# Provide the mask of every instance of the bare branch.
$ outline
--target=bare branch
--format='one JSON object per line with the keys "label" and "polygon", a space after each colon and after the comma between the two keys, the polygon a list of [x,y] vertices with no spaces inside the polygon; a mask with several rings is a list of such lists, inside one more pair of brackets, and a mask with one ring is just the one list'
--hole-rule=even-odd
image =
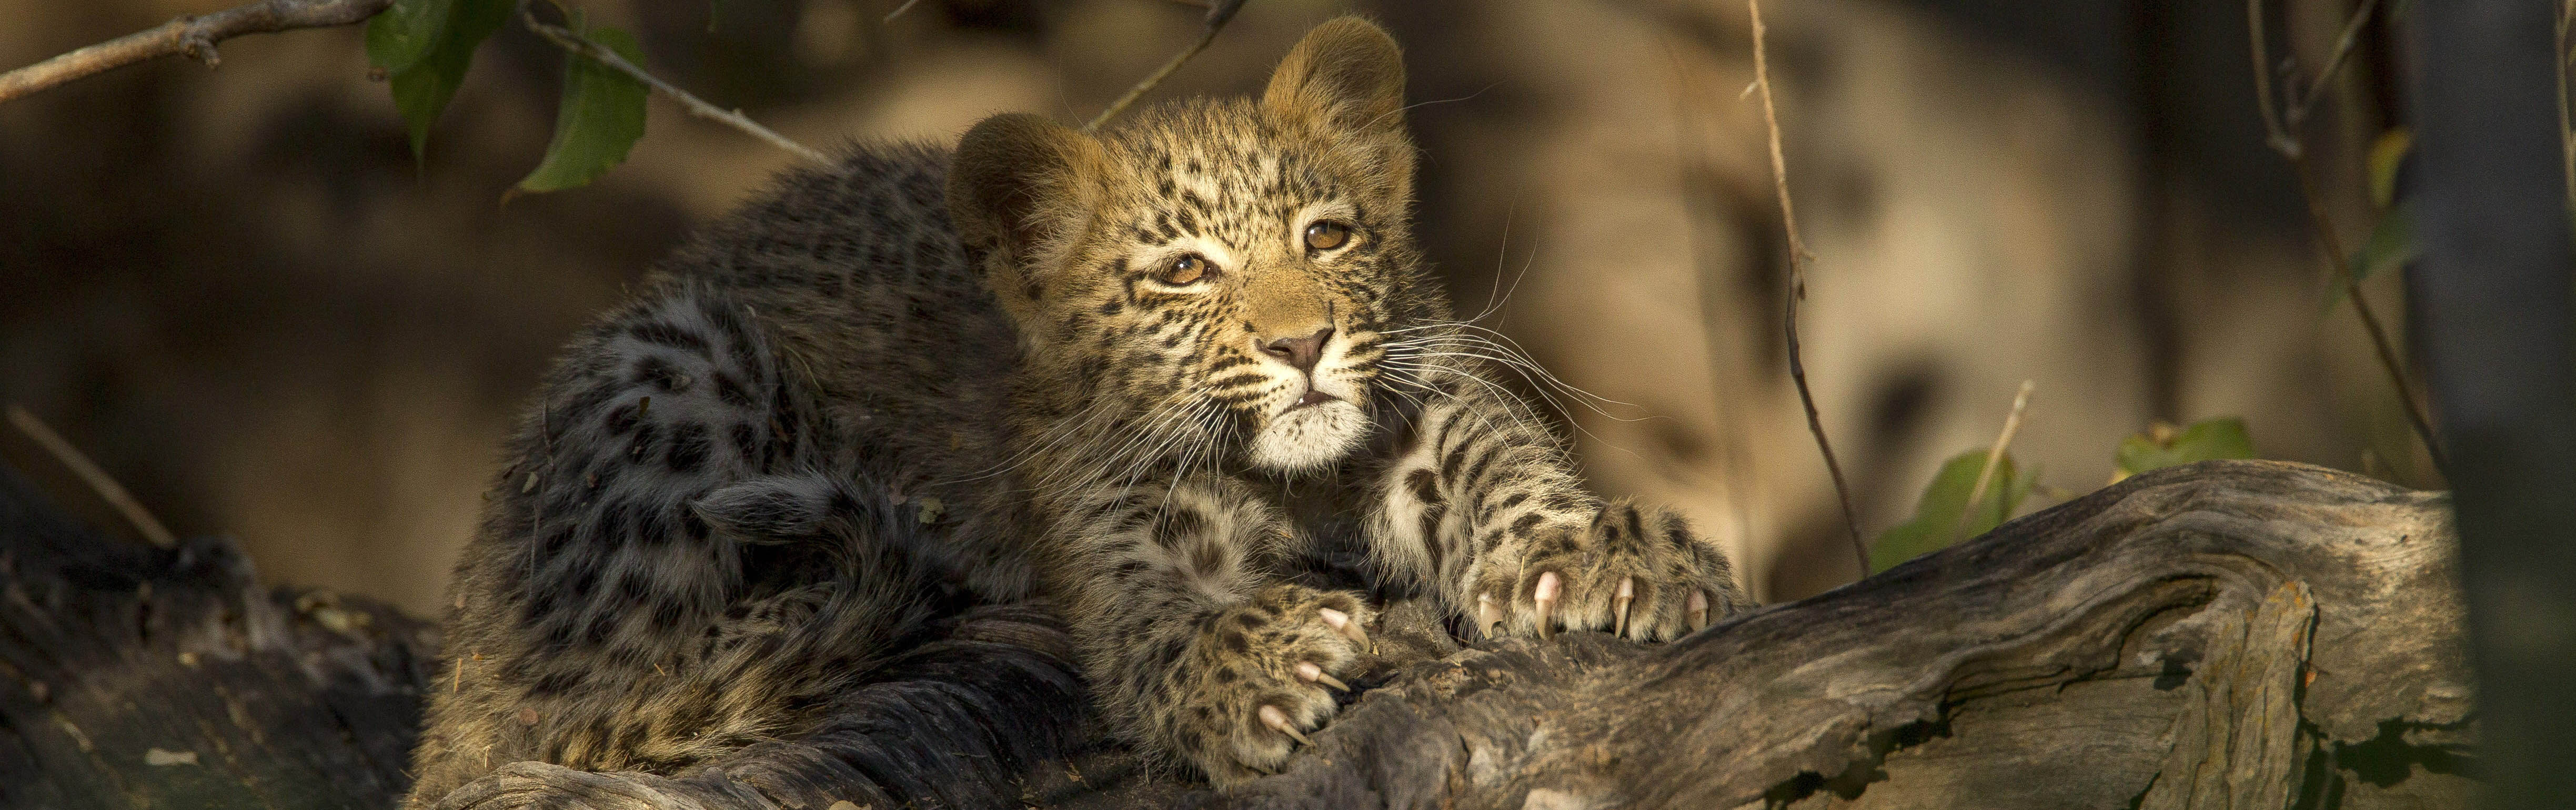
{"label": "bare branch", "polygon": [[717,107],[645,71],[614,52],[566,28],[541,22],[531,14],[523,14],[524,22],[529,28],[567,51],[621,72],[677,101],[693,115],[725,124],[820,165],[829,165],[833,162],[827,155],[790,139],[751,120],[738,110],[729,111]]}
{"label": "bare branch", "polygon": [[177,547],[176,537],[146,509],[118,482],[73,445],[23,407],[13,404],[6,407],[7,419],[19,430],[46,450],[124,517],[148,540],[160,548],[168,549]]}
{"label": "bare branch", "polygon": [[2362,286],[2344,280],[2344,257],[2349,256],[2341,243],[2310,170],[2303,158],[2293,157],[2290,161],[2297,177],[2315,238],[2318,260],[2330,283],[2343,285],[2358,317],[2409,418],[2412,427],[2426,447],[2429,456],[2447,480],[2450,474],[2448,459],[2436,436],[2434,429],[2395,349],[2393,340],[2381,323]]}
{"label": "bare branch", "polygon": [[65,53],[27,67],[0,74],[0,103],[94,74],[164,56],[183,54],[202,61],[211,69],[221,62],[214,43],[238,36],[306,28],[333,27],[364,21],[388,7],[394,0],[265,0],[201,16],[177,18],[151,29]]}
{"label": "bare branch", "polygon": [[1768,137],[1769,155],[1790,255],[1791,284],[1787,294],[1785,325],[1787,356],[1791,376],[1805,411],[1807,423],[1828,468],[1839,501],[1862,577],[1869,572],[1868,550],[1859,529],[1856,509],[1844,476],[1821,423],[1815,401],[1805,375],[1800,349],[1797,311],[1806,289],[1805,267],[1813,258],[1800,237],[1787,184],[1785,164],[1772,92],[1767,73],[1766,28],[1761,17],[1758,0],[1747,0],[1751,18],[1756,75],[1755,86],[1759,89]]}
{"label": "bare branch", "polygon": [[2263,24],[2262,0],[2247,0],[2250,55],[2255,69],[2254,82],[2270,146],[2285,157],[2296,176],[2310,221],[2320,266],[2330,285],[2344,288],[2382,366],[2390,380],[2414,430],[2437,469],[2448,480],[2452,471],[2423,404],[2419,398],[2392,341],[2360,285],[2347,282],[2345,251],[2305,158],[2303,140],[2297,129],[2313,103],[2331,83],[2357,38],[2358,33],[2376,6],[2376,0],[2366,0],[2345,27],[2336,52],[2312,88],[2287,111],[2276,110],[2271,85],[2268,44]]}
{"label": "bare branch", "polygon": [[1248,0],[1216,0],[1209,5],[1200,37],[1110,105],[1084,126],[1084,132],[1095,132],[1108,121],[1114,118],[1175,72],[1188,61],[1211,44],[1213,40]]}
{"label": "bare branch", "polygon": [[2555,34],[2554,65],[2557,82],[2557,109],[2568,210],[2571,216],[2576,216],[2576,111],[2571,111],[2569,93],[2571,60],[2576,60],[2576,52],[2570,52],[2571,23],[2576,23],[2576,0],[2566,0],[2558,5]]}
{"label": "bare branch", "polygon": [[2267,145],[2294,160],[2298,159],[2301,148],[2300,143],[2290,135],[2280,119],[2272,90],[2271,75],[2274,68],[2269,61],[2266,30],[2263,18],[2261,0],[2247,0],[2250,49],[2257,99],[2266,133]]}
{"label": "bare branch", "polygon": [[2334,50],[2319,75],[2319,80],[2293,102],[2282,118],[2286,128],[2296,130],[2312,110],[2314,105],[2331,85],[2330,78],[2336,75],[2343,63],[2356,48],[2361,32],[2375,11],[2380,0],[2363,0],[2341,32]]}

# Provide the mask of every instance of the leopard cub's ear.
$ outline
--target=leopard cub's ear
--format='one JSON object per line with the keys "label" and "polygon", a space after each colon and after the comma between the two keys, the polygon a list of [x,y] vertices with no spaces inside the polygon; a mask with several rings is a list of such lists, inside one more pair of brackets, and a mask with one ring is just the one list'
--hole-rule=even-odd
{"label": "leopard cub's ear", "polygon": [[1275,70],[1261,101],[1270,114],[1284,118],[1310,117],[1335,128],[1365,137],[1401,137],[1405,74],[1398,46],[1390,35],[1375,24],[1357,16],[1344,16],[1324,23],[1306,34]]}
{"label": "leopard cub's ear", "polygon": [[1109,161],[1099,141],[1040,116],[1013,112],[983,120],[965,134],[951,163],[946,190],[950,218],[969,254],[981,257],[998,254],[1011,269],[1022,270],[1061,240],[1075,236],[1100,201],[1100,186]]}

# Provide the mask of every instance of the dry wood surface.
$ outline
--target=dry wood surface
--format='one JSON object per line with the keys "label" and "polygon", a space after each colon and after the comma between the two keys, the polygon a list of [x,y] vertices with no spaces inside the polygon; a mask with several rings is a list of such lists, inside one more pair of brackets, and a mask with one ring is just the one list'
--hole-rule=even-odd
{"label": "dry wood surface", "polygon": [[[1379,631],[1392,664],[1280,775],[1218,794],[1151,770],[1062,709],[1071,673],[1060,626],[1030,610],[992,609],[959,620],[945,645],[884,689],[910,723],[981,723],[994,730],[990,751],[925,752],[897,767],[817,768],[835,749],[782,741],[685,775],[585,774],[528,762],[460,791],[450,808],[523,807],[562,797],[592,808],[792,808],[1197,806],[1525,808],[1789,806],[2330,808],[2462,806],[2473,786],[2474,726],[2448,498],[2320,468],[2277,462],[2210,462],[2141,475],[1868,579],[1806,600],[1770,606],[1670,645],[1643,648],[1588,632],[1458,647],[1421,606],[1396,605]],[[13,808],[388,807],[399,794],[420,691],[439,687],[431,626],[364,601],[264,590],[227,541],[197,538],[166,550],[115,542],[63,519],[13,475],[0,477],[0,805]],[[901,723],[852,730],[880,748],[901,749]]]}

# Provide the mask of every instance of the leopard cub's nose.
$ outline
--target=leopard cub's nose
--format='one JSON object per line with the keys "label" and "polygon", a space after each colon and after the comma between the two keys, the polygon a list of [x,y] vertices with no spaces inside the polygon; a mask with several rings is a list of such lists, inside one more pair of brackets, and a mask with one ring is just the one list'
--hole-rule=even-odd
{"label": "leopard cub's nose", "polygon": [[1256,343],[1263,353],[1286,362],[1301,371],[1310,372],[1319,360],[1323,347],[1334,331],[1330,326],[1304,336],[1266,340]]}

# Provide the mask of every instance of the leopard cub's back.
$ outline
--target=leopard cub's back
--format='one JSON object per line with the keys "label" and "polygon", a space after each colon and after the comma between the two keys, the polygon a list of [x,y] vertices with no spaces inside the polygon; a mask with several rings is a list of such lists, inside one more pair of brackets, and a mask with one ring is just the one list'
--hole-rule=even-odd
{"label": "leopard cub's back", "polygon": [[970,504],[969,458],[991,453],[1014,347],[1010,329],[966,267],[943,210],[944,151],[902,145],[859,147],[833,168],[786,175],[766,198],[714,225],[669,259],[634,299],[594,322],[566,348],[509,443],[478,532],[453,578],[447,649],[451,688],[432,693],[424,739],[416,753],[414,803],[427,802],[501,764],[529,758],[585,769],[671,769],[754,739],[793,733],[834,690],[848,685],[922,620],[905,565],[888,553],[927,553],[932,575],[1012,598],[1029,579],[1011,547],[973,541],[989,522],[924,514],[930,500]]}
{"label": "leopard cub's back", "polygon": [[782,360],[832,426],[829,466],[876,475],[885,495],[908,505],[937,502],[929,538],[913,551],[932,560],[939,573],[996,602],[1026,597],[1031,582],[1021,545],[1025,517],[1009,494],[1009,460],[1022,460],[1006,438],[1010,379],[1020,363],[1019,337],[963,251],[947,212],[945,189],[950,150],[918,143],[859,146],[832,169],[798,171],[778,181],[776,192],[720,223],[665,262],[664,271],[676,277],[702,280],[740,298],[776,338]]}

